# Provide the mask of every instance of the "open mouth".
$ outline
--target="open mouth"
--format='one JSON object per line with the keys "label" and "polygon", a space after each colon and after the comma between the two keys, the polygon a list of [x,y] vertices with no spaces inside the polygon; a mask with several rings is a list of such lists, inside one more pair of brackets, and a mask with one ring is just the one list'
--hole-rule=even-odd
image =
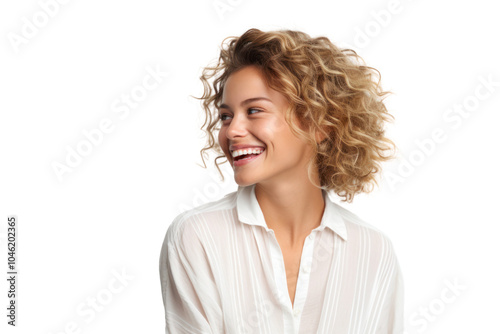
{"label": "open mouth", "polygon": [[246,154],[235,157],[234,160],[235,161],[250,159],[253,157],[257,156],[261,154],[262,154],[262,152],[257,154],[250,153],[252,154]]}
{"label": "open mouth", "polygon": [[261,147],[257,148],[252,148],[234,151],[231,151],[232,158],[234,163],[238,162],[238,166],[244,163],[249,162],[255,159],[265,151],[265,148],[259,148]]}

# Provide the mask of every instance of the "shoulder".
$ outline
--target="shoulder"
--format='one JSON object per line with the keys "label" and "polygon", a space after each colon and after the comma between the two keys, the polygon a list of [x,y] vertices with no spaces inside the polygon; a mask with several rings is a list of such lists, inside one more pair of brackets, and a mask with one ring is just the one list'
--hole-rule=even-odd
{"label": "shoulder", "polygon": [[382,253],[387,253],[387,255],[394,256],[394,249],[393,244],[390,238],[386,233],[351,211],[336,203],[334,204],[345,223],[348,237],[348,242],[359,245],[362,244],[368,246],[372,252],[378,253],[382,255]]}
{"label": "shoulder", "polygon": [[198,239],[205,233],[204,230],[209,225],[220,224],[224,222],[220,219],[222,214],[229,210],[233,210],[236,205],[236,191],[226,194],[226,195],[218,200],[209,202],[191,209],[189,209],[177,215],[168,227],[165,237],[165,242],[171,244],[175,244],[179,242],[184,242],[188,240]]}

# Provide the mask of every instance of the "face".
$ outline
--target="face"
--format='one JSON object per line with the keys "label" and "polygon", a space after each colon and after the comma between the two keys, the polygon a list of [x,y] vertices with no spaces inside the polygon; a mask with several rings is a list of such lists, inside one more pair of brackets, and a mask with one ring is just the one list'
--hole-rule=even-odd
{"label": "face", "polygon": [[[230,75],[224,87],[221,105],[219,112],[220,120],[219,143],[234,171],[235,181],[239,186],[248,186],[256,183],[269,184],[276,182],[289,182],[298,178],[307,177],[307,164],[311,156],[311,149],[308,145],[293,134],[284,117],[288,103],[284,95],[270,88],[266,85],[264,76],[256,66],[247,66]],[[257,150],[255,154],[233,158],[232,152],[247,146]]]}

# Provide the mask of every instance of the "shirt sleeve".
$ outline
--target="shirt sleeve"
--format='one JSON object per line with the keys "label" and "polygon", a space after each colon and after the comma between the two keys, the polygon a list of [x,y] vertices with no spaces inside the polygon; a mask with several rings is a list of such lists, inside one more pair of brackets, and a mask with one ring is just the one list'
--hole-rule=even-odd
{"label": "shirt sleeve", "polygon": [[[391,270],[392,275],[390,277],[388,288],[387,298],[385,298],[383,306],[383,311],[381,319],[381,326],[377,329],[377,334],[404,334],[404,284],[401,269],[396,255],[392,253]],[[391,250],[392,248],[392,242],[391,244]]]}
{"label": "shirt sleeve", "polygon": [[391,333],[398,334],[404,334],[404,284],[401,269],[397,260],[396,261],[395,267],[396,273],[394,278],[393,293],[393,297],[392,304],[394,305],[393,310],[391,315],[392,331]]}
{"label": "shirt sleeve", "polygon": [[165,310],[166,333],[176,334],[215,333],[222,333],[222,315],[220,299],[210,264],[201,242],[193,228],[187,228],[179,229],[175,222],[168,229],[162,248],[160,258],[160,276],[163,302]]}

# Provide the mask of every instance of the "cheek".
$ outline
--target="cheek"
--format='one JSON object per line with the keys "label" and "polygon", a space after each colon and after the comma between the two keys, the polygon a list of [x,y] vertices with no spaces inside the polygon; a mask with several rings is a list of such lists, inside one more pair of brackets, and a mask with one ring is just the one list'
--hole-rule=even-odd
{"label": "cheek", "polygon": [[232,166],[232,159],[233,159],[229,151],[229,147],[228,142],[225,131],[220,130],[222,131],[219,132],[218,139],[219,145],[223,153],[226,157],[226,158],[230,163]]}
{"label": "cheek", "polygon": [[269,142],[272,147],[273,154],[285,163],[291,162],[295,162],[303,157],[306,153],[305,144],[290,131],[288,127],[282,127],[280,131],[270,134],[270,138]]}
{"label": "cheek", "polygon": [[219,145],[224,153],[226,153],[228,150],[227,141],[224,139],[226,138],[225,133],[223,130],[220,130],[218,136],[218,141]]}
{"label": "cheek", "polygon": [[271,150],[275,148],[276,144],[282,140],[281,138],[283,134],[283,130],[285,129],[279,120],[274,119],[270,120],[271,119],[265,119],[260,122],[256,123],[256,127],[252,129],[252,131],[256,138],[268,146],[271,146]]}

